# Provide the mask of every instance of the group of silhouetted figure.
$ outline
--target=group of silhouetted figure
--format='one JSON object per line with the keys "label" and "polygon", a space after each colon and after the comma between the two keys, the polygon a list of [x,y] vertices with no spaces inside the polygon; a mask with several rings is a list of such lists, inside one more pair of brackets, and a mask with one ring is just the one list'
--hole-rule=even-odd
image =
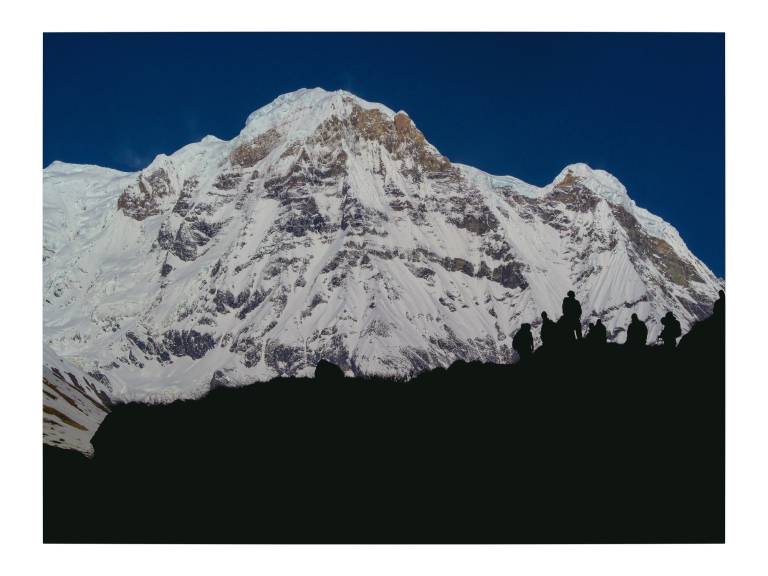
{"label": "group of silhouetted figure", "polygon": [[[601,319],[589,323],[587,333],[583,337],[581,320],[582,308],[573,291],[569,291],[562,303],[562,316],[554,323],[545,311],[541,313],[542,321],[540,331],[540,337],[543,349],[551,350],[565,348],[578,341],[582,341],[589,346],[598,347],[607,343],[607,330]],[[682,332],[680,322],[670,310],[661,320],[663,328],[658,337],[665,349],[674,349]],[[648,328],[645,322],[639,319],[637,314],[633,313],[627,329],[626,347],[633,349],[642,349],[647,345]],[[534,337],[529,323],[523,323],[513,338],[512,345],[522,360],[529,358],[534,353]],[[719,290],[719,299],[714,302],[713,317],[723,320],[725,312],[725,291]]]}

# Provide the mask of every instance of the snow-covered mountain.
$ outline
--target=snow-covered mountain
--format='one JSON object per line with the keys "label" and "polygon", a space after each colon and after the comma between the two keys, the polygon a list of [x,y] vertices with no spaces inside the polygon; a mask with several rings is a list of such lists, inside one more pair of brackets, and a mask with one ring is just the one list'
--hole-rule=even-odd
{"label": "snow-covered mountain", "polygon": [[508,176],[493,176],[468,166],[452,163],[430,144],[408,116],[342,91],[330,92],[317,88],[287,93],[249,116],[241,133],[229,142],[209,136],[168,156],[160,155],[141,172],[126,173],[104,168],[55,162],[44,170],[44,339],[56,353],[101,381],[111,398],[153,401],[198,396],[214,386],[243,384],[280,375],[311,375],[319,359],[326,358],[350,373],[405,376],[459,359],[512,362],[511,336],[523,321],[537,326],[542,309],[557,318],[565,292],[573,288],[582,302],[584,323],[602,317],[611,339],[621,342],[632,311],[648,320],[651,338],[659,332],[658,318],[671,309],[686,327],[708,313],[722,283],[688,249],[673,226],[634,204],[617,178],[582,164],[567,166],[549,185],[539,188]]}

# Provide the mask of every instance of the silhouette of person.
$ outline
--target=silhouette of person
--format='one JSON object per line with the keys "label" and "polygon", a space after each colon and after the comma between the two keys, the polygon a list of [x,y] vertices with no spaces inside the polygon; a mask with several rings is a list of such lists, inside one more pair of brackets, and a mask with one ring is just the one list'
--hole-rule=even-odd
{"label": "silhouette of person", "polygon": [[587,327],[587,331],[584,337],[584,341],[589,344],[593,344],[593,341],[595,337],[594,330],[594,323],[590,322],[589,322]]}
{"label": "silhouette of person", "polygon": [[541,314],[542,322],[540,333],[540,337],[542,342],[542,346],[549,344],[551,347],[556,345],[557,334],[556,336],[557,327],[553,321],[549,319],[547,312],[543,311]]}
{"label": "silhouette of person", "polygon": [[531,325],[527,323],[523,323],[518,331],[515,335],[512,342],[513,349],[517,351],[521,360],[525,360],[532,355],[534,346],[533,343],[533,336],[531,330]]}
{"label": "silhouette of person", "polygon": [[563,299],[562,310],[565,325],[570,332],[575,333],[576,339],[581,340],[582,338],[581,321],[580,323],[582,311],[580,302],[575,298],[575,294],[573,291],[569,291],[566,298]]}
{"label": "silhouette of person", "polygon": [[627,329],[627,334],[626,345],[633,348],[643,348],[646,344],[648,333],[648,329],[644,321],[640,321],[636,313],[633,313],[631,317],[631,321]]}
{"label": "silhouette of person", "polygon": [[718,300],[714,301],[713,312],[713,316],[719,319],[724,319],[725,313],[725,294],[723,289],[718,292],[719,295]]}
{"label": "silhouette of person", "polygon": [[565,316],[561,316],[556,323],[556,332],[557,337],[555,341],[557,346],[560,347],[566,346],[575,342],[575,338],[574,331],[569,324],[567,319]]}
{"label": "silhouette of person", "polygon": [[679,322],[670,310],[661,320],[661,322],[664,327],[659,337],[663,342],[665,348],[670,349],[675,348],[677,339],[681,334],[681,327]]}
{"label": "silhouette of person", "polygon": [[322,358],[315,368],[315,379],[324,382],[332,382],[342,380],[346,377],[342,369],[336,365]]}
{"label": "silhouette of person", "polygon": [[592,332],[594,333],[593,340],[594,345],[601,345],[606,344],[607,340],[607,330],[601,319],[598,318],[595,323]]}
{"label": "silhouette of person", "polygon": [[600,318],[594,323],[589,323],[589,330],[586,335],[585,340],[590,346],[598,346],[607,342],[607,331]]}

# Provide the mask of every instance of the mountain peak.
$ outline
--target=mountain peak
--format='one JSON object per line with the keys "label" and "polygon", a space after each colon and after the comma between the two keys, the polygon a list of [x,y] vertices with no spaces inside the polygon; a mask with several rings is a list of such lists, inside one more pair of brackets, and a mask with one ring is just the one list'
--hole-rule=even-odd
{"label": "mountain peak", "polygon": [[241,135],[254,135],[272,128],[283,127],[283,132],[290,130],[296,131],[294,136],[308,135],[312,131],[324,120],[334,114],[338,116],[348,114],[352,107],[356,105],[364,109],[377,109],[390,118],[394,118],[395,114],[392,110],[382,104],[368,102],[345,90],[328,91],[322,88],[317,87],[312,89],[304,88],[278,96],[275,100],[251,113],[247,118]]}
{"label": "mountain peak", "polygon": [[547,188],[550,191],[565,186],[577,184],[581,187],[585,188],[605,199],[612,204],[619,205],[631,210],[635,207],[634,203],[630,198],[625,187],[615,176],[604,170],[594,169],[585,163],[574,163],[565,167]]}
{"label": "mountain peak", "polygon": [[143,171],[127,174],[55,164],[44,172],[45,335],[54,351],[112,382],[115,399],[170,399],[200,395],[213,386],[312,373],[320,358],[333,362],[349,373],[406,376],[460,359],[509,362],[515,359],[509,336],[524,322],[536,324],[542,309],[554,314],[568,289],[577,291],[586,321],[599,317],[619,343],[632,311],[644,318],[672,309],[685,327],[707,312],[721,285],[665,221],[635,206],[616,177],[584,164],[569,164],[548,187],[533,187],[511,176],[495,177],[477,169],[452,163],[429,144],[406,113],[360,99],[349,92],[311,88],[282,95],[250,115],[240,135],[228,142],[209,137],[157,158]]}

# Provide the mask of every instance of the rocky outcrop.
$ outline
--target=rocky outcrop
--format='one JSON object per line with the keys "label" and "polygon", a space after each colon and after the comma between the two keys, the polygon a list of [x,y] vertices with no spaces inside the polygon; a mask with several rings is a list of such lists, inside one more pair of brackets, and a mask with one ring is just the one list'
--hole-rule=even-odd
{"label": "rocky outcrop", "polygon": [[[177,257],[184,261],[191,261],[196,259],[200,248],[205,246],[218,233],[222,226],[222,223],[209,222],[201,218],[194,217],[188,218],[188,219],[182,222],[177,231],[173,240],[168,249]],[[168,244],[167,235],[163,243]]]}
{"label": "rocky outcrop", "polygon": [[226,191],[234,189],[237,187],[241,179],[241,175],[237,173],[221,173],[217,178],[213,185],[213,186],[219,190]]}
{"label": "rocky outcrop", "polygon": [[147,176],[140,174],[135,184],[128,187],[118,198],[117,208],[127,216],[140,221],[150,216],[158,214],[160,210],[160,198],[174,194],[169,177],[165,169],[160,168],[153,171]]}
{"label": "rocky outcrop", "polygon": [[527,288],[529,284],[523,274],[524,266],[517,262],[510,262],[494,268],[490,275],[490,279],[503,285],[504,287],[513,289],[518,288],[523,290]]}
{"label": "rocky outcrop", "polygon": [[394,120],[390,120],[384,113],[377,109],[365,109],[359,106],[353,106],[350,116],[351,126],[359,137],[380,142],[385,148],[390,153],[397,159],[410,162],[410,167],[405,168],[413,178],[419,178],[422,171],[432,174],[441,173],[451,170],[452,166],[449,160],[437,152],[426,140],[407,115],[401,112],[396,115]]}
{"label": "rocky outcrop", "polygon": [[210,350],[215,347],[215,341],[212,335],[208,333],[201,333],[194,330],[169,330],[163,334],[163,345],[171,354],[178,357],[187,356],[193,359],[200,359]]}
{"label": "rocky outcrop", "polygon": [[474,266],[469,262],[461,258],[445,258],[442,262],[444,268],[449,271],[459,271],[469,276],[474,276]]}
{"label": "rocky outcrop", "polygon": [[231,153],[230,160],[233,165],[248,168],[253,166],[265,158],[274,149],[281,137],[280,133],[274,129],[269,129],[266,132],[238,145]]}
{"label": "rocky outcrop", "polygon": [[622,226],[630,241],[630,246],[639,259],[646,259],[653,258],[666,278],[675,284],[685,287],[690,287],[692,282],[702,282],[702,279],[691,264],[681,259],[672,247],[665,240],[650,235],[643,230],[636,218],[621,206],[612,206],[612,210],[618,223]]}

